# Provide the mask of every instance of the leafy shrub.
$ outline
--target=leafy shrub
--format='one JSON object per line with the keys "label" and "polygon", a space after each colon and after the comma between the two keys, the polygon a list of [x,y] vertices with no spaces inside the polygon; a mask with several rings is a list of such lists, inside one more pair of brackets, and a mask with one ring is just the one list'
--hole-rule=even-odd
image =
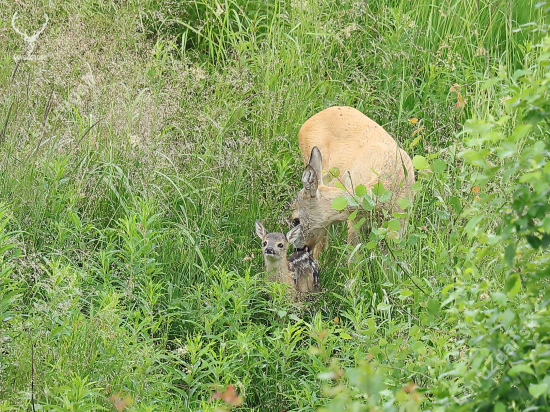
{"label": "leafy shrub", "polygon": [[[467,203],[464,212],[460,200],[448,201],[468,220],[464,227],[454,226],[453,230],[461,231],[473,241],[471,249],[459,249],[455,267],[457,272],[456,283],[445,286],[439,293],[441,304],[435,300],[436,309],[445,308],[446,322],[456,334],[455,348],[447,353],[455,361],[434,381],[430,382],[424,404],[436,410],[504,411],[509,410],[550,410],[550,323],[550,289],[548,281],[550,270],[550,130],[550,36],[530,51],[537,56],[530,68],[516,71],[510,79],[503,74],[485,84],[486,88],[496,87],[504,101],[504,112],[498,117],[489,116],[487,120],[470,119],[464,129],[466,149],[459,154],[473,170],[470,183],[475,197]],[[380,406],[380,393],[389,393],[382,387],[388,376],[380,372],[384,368],[373,361],[357,369],[347,369],[348,386],[326,392],[335,397],[326,410],[375,410]],[[338,210],[349,206],[371,210],[376,201],[389,194],[382,186],[374,187],[371,195],[359,185],[352,194],[338,199],[333,206]],[[424,179],[439,179],[447,167],[443,161],[416,156],[413,163]],[[397,217],[387,216],[386,222],[371,235],[371,239],[397,239],[391,233],[399,229]],[[488,261],[497,260],[496,268],[505,276],[503,284],[483,275]],[[403,410],[415,410],[419,403],[410,403],[410,396],[399,395]],[[390,392],[390,402],[384,403],[384,410],[395,410],[393,404],[399,396]],[[369,385],[363,385],[368,376]]]}
{"label": "leafy shrub", "polygon": [[[461,155],[480,171],[471,177],[482,187],[490,188],[485,194],[480,191],[479,199],[466,213],[472,215],[466,227],[468,233],[477,243],[472,267],[465,267],[464,271],[479,270],[483,262],[492,257],[503,257],[503,270],[506,274],[503,290],[498,288],[488,296],[484,284],[459,287],[448,295],[455,300],[451,311],[457,318],[462,347],[469,352],[469,359],[449,373],[462,378],[461,397],[454,393],[455,401],[474,410],[524,410],[528,408],[549,411],[550,389],[550,327],[548,320],[550,313],[550,289],[548,283],[550,272],[550,144],[548,123],[550,114],[547,110],[550,99],[550,38],[546,37],[534,52],[538,57],[530,69],[516,71],[510,80],[502,76],[493,81],[500,84],[505,97],[505,115],[485,121],[470,121],[465,128],[467,149]],[[482,223],[496,219],[496,229]],[[484,292],[486,299],[479,301],[475,296]]]}

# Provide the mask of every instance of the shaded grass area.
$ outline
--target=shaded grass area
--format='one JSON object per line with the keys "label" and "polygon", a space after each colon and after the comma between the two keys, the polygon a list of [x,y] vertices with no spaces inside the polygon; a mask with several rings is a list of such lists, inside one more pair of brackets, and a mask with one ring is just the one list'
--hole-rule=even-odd
{"label": "shaded grass area", "polygon": [[[450,230],[449,222],[460,223],[460,207],[451,208],[445,199],[453,195],[464,205],[473,200],[468,171],[455,156],[462,144],[455,136],[466,119],[501,110],[497,94],[482,84],[502,66],[508,73],[529,61],[538,33],[514,32],[518,25],[542,18],[530,2],[468,1],[318,2],[123,2],[103,1],[3,4],[0,13],[0,91],[0,196],[9,219],[1,237],[2,255],[2,288],[18,293],[9,306],[11,319],[1,324],[0,410],[29,410],[32,381],[35,403],[48,410],[113,407],[109,397],[119,393],[133,396],[133,410],[214,410],[209,398],[216,384],[234,384],[244,396],[247,410],[314,410],[323,403],[317,374],[328,371],[332,357],[347,365],[372,355],[393,368],[387,380],[397,387],[412,381],[429,388],[455,356],[453,331],[442,313],[430,309],[430,297],[454,280],[457,260],[467,258],[471,241]],[[444,178],[424,182],[415,199],[406,246],[390,255],[382,248],[360,250],[356,261],[350,262],[342,226],[331,229],[331,247],[322,258],[324,294],[301,310],[292,307],[280,287],[263,283],[261,251],[253,233],[253,221],[261,217],[269,227],[287,228],[288,204],[299,187],[302,166],[296,140],[298,128],[309,116],[331,105],[352,105],[378,122],[411,154],[437,155],[449,164]],[[25,43],[9,26],[15,10],[21,16],[17,23],[31,31],[41,26],[44,11],[51,17],[47,29],[37,40],[32,60],[14,61],[13,54],[25,55]],[[500,279],[500,268],[489,261],[480,279]]]}

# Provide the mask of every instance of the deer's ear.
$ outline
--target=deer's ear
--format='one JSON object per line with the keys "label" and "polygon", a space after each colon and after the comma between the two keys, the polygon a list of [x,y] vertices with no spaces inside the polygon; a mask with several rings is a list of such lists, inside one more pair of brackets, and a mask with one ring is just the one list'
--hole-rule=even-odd
{"label": "deer's ear", "polygon": [[302,178],[303,187],[306,194],[310,197],[315,197],[317,193],[318,185],[318,176],[313,167],[308,164],[305,169]]}
{"label": "deer's ear", "polygon": [[296,246],[296,242],[298,241],[302,234],[301,229],[301,225],[298,225],[289,230],[285,236],[286,236],[288,242]]}
{"label": "deer's ear", "polygon": [[320,181],[322,177],[322,156],[320,150],[315,145],[312,149],[309,160],[308,165],[312,167],[315,172],[317,176],[318,181]]}
{"label": "deer's ear", "polygon": [[255,223],[255,231],[257,235],[260,239],[262,239],[266,236],[268,232],[259,220],[256,220]]}

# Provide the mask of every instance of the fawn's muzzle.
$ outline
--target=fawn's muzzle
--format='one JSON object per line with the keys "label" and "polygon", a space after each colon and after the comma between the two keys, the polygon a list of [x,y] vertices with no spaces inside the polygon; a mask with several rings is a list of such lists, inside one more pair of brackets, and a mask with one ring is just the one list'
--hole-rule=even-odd
{"label": "fawn's muzzle", "polygon": [[264,253],[267,254],[274,255],[275,253],[273,248],[269,247],[265,249]]}

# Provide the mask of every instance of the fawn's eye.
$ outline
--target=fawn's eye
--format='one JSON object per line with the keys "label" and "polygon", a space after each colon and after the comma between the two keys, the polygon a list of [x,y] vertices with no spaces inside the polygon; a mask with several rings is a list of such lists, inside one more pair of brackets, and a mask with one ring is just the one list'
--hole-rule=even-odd
{"label": "fawn's eye", "polygon": [[298,218],[296,218],[292,220],[292,224],[294,227],[299,225],[300,223],[300,219]]}
{"label": "fawn's eye", "polygon": [[263,243],[264,248],[266,246],[267,244],[267,243],[265,240]]}
{"label": "fawn's eye", "polygon": [[283,246],[283,243],[279,243],[277,246],[280,248],[283,248],[284,244]]}

